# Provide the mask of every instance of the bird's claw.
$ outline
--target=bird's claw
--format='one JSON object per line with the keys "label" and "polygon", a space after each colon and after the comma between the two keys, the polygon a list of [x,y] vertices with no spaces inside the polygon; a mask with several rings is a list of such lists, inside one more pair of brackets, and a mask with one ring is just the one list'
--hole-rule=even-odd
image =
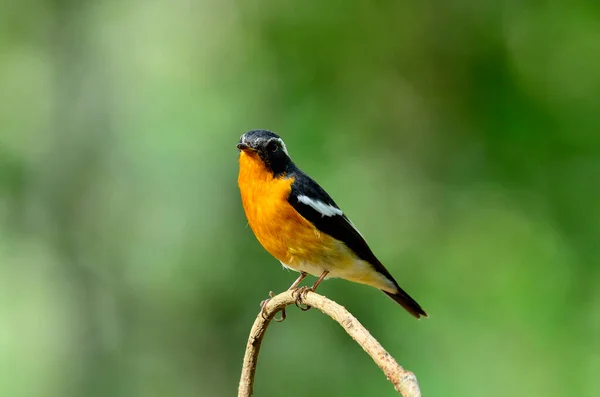
{"label": "bird's claw", "polygon": [[310,310],[312,306],[304,304],[303,301],[306,297],[307,292],[314,292],[314,289],[311,287],[302,286],[304,287],[297,288],[293,293],[293,294],[295,298],[295,305],[300,309],[304,311]]}
{"label": "bird's claw", "polygon": [[[261,311],[261,315],[264,320],[266,320],[267,319],[266,314],[266,307],[268,303],[275,295],[273,291],[270,291],[269,294],[270,298],[264,300],[260,303]],[[278,318],[274,317],[272,318],[277,322],[281,322],[285,320],[286,318],[286,312],[284,307],[282,310],[281,308],[281,317]]]}
{"label": "bird's claw", "polygon": [[[314,287],[309,287],[303,286],[298,288],[294,289],[292,293],[295,300],[295,305],[303,311],[307,311],[311,309],[311,306],[306,304],[303,302],[308,292],[314,292]],[[267,314],[266,307],[268,303],[275,295],[273,291],[269,291],[269,296],[271,297],[264,300],[260,303],[261,315],[264,320],[267,320]],[[283,322],[286,318],[286,311],[284,307],[281,311],[281,316],[278,318],[272,317],[277,322]]]}

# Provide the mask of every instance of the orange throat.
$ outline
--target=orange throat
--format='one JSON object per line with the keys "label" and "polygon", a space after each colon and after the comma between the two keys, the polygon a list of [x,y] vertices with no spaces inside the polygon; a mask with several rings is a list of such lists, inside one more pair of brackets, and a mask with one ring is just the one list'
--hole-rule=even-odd
{"label": "orange throat", "polygon": [[264,164],[257,154],[242,151],[239,158],[240,168],[238,180],[243,207],[249,224],[255,235],[264,248],[276,258],[285,263],[289,261],[289,251],[285,236],[281,235],[281,229],[286,223],[286,213],[289,217],[291,207],[287,201],[290,192],[293,179],[284,177],[274,178],[273,174]]}

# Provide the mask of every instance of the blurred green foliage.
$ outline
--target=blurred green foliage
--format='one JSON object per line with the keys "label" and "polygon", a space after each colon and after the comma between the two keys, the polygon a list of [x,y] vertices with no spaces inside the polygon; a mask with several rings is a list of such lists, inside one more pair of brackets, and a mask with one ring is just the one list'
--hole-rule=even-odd
{"label": "blurred green foliage", "polygon": [[[430,313],[430,320],[416,321],[377,290],[337,280],[326,282],[320,291],[350,309],[402,365],[417,373],[424,393],[431,396],[600,396],[600,6],[590,1],[552,2],[478,1],[428,2],[366,1],[344,2],[256,1],[2,1],[0,11],[0,397],[107,396],[235,396],[247,334],[267,291],[282,291],[296,278],[261,248],[246,225],[236,185],[237,139],[249,128],[268,128],[282,134],[296,163],[325,186],[367,238],[375,252],[400,282]],[[288,321],[272,326],[263,345],[255,388],[257,396],[379,396],[395,394],[383,375],[334,322],[319,313],[290,309]]]}

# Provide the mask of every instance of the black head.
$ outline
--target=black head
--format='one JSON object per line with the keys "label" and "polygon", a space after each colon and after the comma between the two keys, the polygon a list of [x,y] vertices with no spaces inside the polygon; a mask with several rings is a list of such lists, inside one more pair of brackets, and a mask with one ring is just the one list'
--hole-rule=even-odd
{"label": "black head", "polygon": [[288,154],[286,146],[282,139],[276,134],[270,131],[264,130],[251,130],[242,135],[238,144],[237,148],[249,154],[257,155],[262,160],[266,167],[276,175],[280,175],[286,172],[289,166],[293,164]]}

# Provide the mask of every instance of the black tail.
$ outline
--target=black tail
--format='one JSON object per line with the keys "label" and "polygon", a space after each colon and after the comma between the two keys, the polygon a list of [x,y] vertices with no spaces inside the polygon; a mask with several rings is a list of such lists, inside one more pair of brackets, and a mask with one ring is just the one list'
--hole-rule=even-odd
{"label": "black tail", "polygon": [[391,298],[398,303],[407,311],[412,315],[418,319],[422,316],[428,317],[427,313],[423,310],[419,304],[404,291],[398,287],[398,292],[394,294],[383,290],[383,292]]}

